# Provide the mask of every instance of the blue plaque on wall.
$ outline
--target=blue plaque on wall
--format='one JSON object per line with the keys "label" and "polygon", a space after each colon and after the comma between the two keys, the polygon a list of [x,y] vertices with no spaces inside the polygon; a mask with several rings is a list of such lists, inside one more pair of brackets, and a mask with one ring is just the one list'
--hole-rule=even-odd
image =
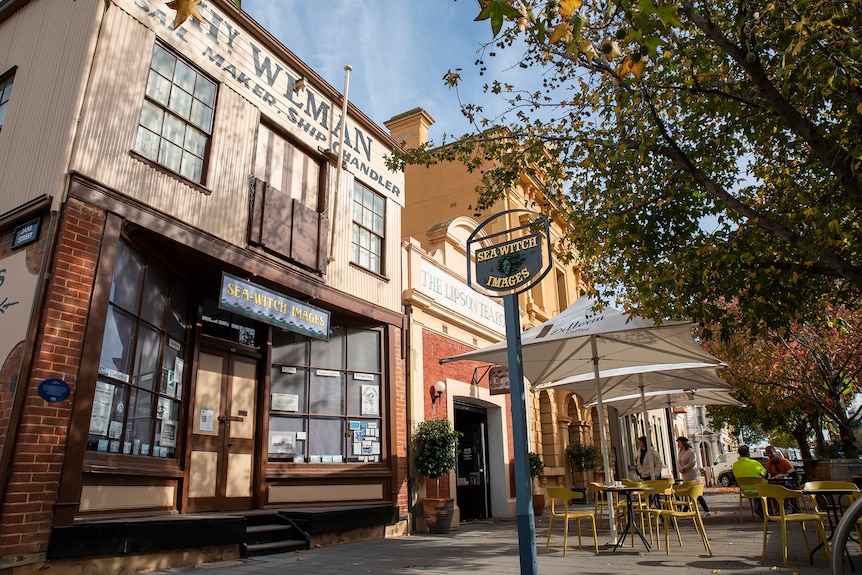
{"label": "blue plaque on wall", "polygon": [[41,382],[38,387],[38,393],[43,399],[49,402],[60,402],[68,398],[70,394],[70,387],[65,381],[55,378],[49,378]]}

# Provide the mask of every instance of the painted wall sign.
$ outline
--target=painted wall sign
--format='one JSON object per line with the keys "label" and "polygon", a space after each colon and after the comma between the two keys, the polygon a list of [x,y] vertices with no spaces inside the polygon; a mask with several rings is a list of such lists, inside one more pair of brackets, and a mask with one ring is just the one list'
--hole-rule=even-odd
{"label": "painted wall sign", "polygon": [[50,378],[42,381],[38,386],[37,390],[40,396],[45,400],[52,403],[63,401],[69,397],[71,391],[68,383],[60,379],[54,378]]}
{"label": "painted wall sign", "polygon": [[[325,97],[308,83],[299,90],[296,83],[303,77],[248,35],[232,20],[205,1],[200,2],[199,10],[206,23],[190,18],[177,29],[173,30],[175,12],[167,8],[163,0],[112,0],[119,6],[214,77],[259,107],[262,113],[313,149],[323,148],[337,153],[341,119],[341,102]],[[342,156],[348,167],[361,181],[403,207],[404,172],[392,172],[385,166],[385,156],[390,153],[389,146],[376,139],[357,123],[348,117]]]}
{"label": "painted wall sign", "polygon": [[251,318],[318,339],[328,340],[330,321],[329,312],[292,299],[284,295],[223,272],[219,302],[219,308],[241,314]]}
{"label": "painted wall sign", "polygon": [[420,287],[417,291],[430,298],[438,305],[452,312],[461,314],[500,334],[505,334],[505,316],[502,304],[497,300],[475,293],[465,282],[423,258],[420,264]]}
{"label": "painted wall sign", "polygon": [[[467,241],[468,263],[468,283],[475,291],[499,297],[524,291],[537,284],[551,268],[551,258],[548,221],[543,215],[521,209],[502,212],[486,220],[471,234]],[[514,212],[526,212],[533,215],[528,222],[517,227],[492,234],[476,239],[494,220]],[[497,243],[488,244],[499,239]]]}

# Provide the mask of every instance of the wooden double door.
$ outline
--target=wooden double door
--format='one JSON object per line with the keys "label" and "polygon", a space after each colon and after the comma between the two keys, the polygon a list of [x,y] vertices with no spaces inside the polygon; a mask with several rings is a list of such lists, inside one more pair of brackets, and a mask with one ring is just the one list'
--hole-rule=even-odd
{"label": "wooden double door", "polygon": [[254,505],[256,422],[256,404],[258,392],[259,359],[239,354],[234,351],[202,347],[199,354],[192,410],[192,434],[190,448],[188,503],[189,511],[241,510],[252,509]]}

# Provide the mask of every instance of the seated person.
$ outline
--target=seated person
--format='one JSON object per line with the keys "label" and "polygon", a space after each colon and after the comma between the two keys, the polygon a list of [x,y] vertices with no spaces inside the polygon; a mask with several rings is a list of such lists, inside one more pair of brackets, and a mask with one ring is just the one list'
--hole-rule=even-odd
{"label": "seated person", "polygon": [[798,485],[795,480],[797,476],[796,470],[792,463],[787,459],[779,455],[773,446],[768,446],[763,450],[769,459],[764,466],[767,472],[769,478],[782,479],[793,479],[786,482],[787,487],[794,489],[798,489]]}
{"label": "seated person", "polygon": [[[786,479],[784,484],[787,488],[794,489],[798,489],[797,473],[795,468],[789,460],[780,456],[777,452],[774,447],[770,445],[764,449],[764,453],[767,455],[768,459],[764,466],[770,479]],[[798,512],[798,503],[794,500],[789,500],[790,507],[793,512]]]}
{"label": "seated person", "polygon": [[[739,458],[733,465],[732,470],[735,477],[767,477],[767,472],[763,465],[758,461],[750,458],[750,451],[747,445],[741,445],[738,449]],[[740,484],[739,488],[749,496],[752,492],[756,493],[756,487],[753,485],[744,485]],[[754,507],[757,514],[762,517],[762,513],[759,499],[754,499]]]}

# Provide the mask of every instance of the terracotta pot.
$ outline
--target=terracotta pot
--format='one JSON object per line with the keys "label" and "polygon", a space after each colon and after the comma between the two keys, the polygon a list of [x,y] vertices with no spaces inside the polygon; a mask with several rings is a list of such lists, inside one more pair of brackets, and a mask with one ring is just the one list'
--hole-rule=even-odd
{"label": "terracotta pot", "polygon": [[454,512],[454,499],[424,498],[423,505],[427,525],[430,533],[437,534],[449,534]]}
{"label": "terracotta pot", "polygon": [[544,494],[540,493],[532,494],[532,499],[534,514],[536,516],[540,516],[544,513],[546,502]]}

